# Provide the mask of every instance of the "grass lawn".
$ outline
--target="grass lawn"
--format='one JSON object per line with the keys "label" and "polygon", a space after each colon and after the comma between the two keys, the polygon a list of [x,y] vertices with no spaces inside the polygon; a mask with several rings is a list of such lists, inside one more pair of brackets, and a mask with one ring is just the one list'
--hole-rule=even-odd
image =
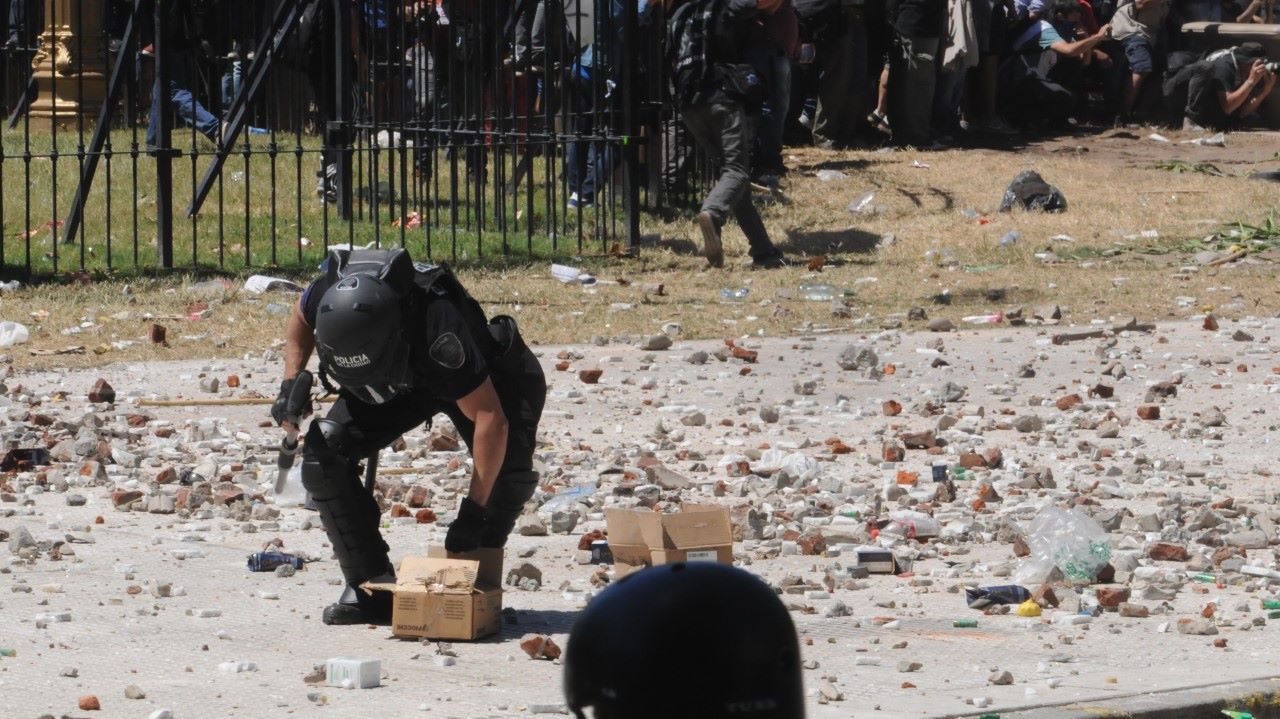
{"label": "grass lawn", "polygon": [[[174,266],[180,268],[234,272],[261,267],[307,268],[322,260],[326,244],[402,244],[419,256],[470,264],[506,257],[510,260],[559,257],[606,250],[623,230],[620,202],[593,207],[580,214],[567,209],[562,183],[547,183],[548,169],[540,158],[533,163],[529,180],[513,188],[509,181],[515,165],[515,154],[490,152],[486,170],[492,181],[480,192],[468,181],[467,164],[443,151],[435,152],[435,171],[429,178],[414,174],[413,149],[359,147],[355,178],[354,218],[348,222],[315,194],[321,146],[318,137],[296,135],[252,136],[247,147],[241,139],[198,214],[188,217],[187,209],[211,161],[215,146],[188,129],[175,132],[174,145],[183,153],[173,161]],[[83,160],[78,153],[82,141],[75,131],[25,133],[21,126],[3,134],[3,159],[0,169],[0,224],[4,265],[9,268],[30,266],[36,276],[83,268],[95,271],[142,271],[156,267],[156,161],[145,153],[144,132],[115,131],[99,165],[80,228],[70,245],[61,243],[62,229],[79,182]],[[452,184],[464,201],[450,204]]]}
{"label": "grass lawn", "polygon": [[[1275,282],[1280,233],[1273,221],[1280,186],[1246,177],[1252,171],[1279,167],[1280,133],[1230,133],[1225,148],[1180,144],[1193,136],[1161,131],[1174,142],[1150,141],[1150,130],[1128,129],[1036,141],[1013,147],[936,152],[788,150],[783,200],[763,207],[762,214],[773,239],[794,263],[788,270],[751,271],[744,238],[732,222],[725,232],[727,267],[707,270],[689,214],[643,217],[645,239],[636,258],[612,256],[602,242],[585,242],[580,254],[573,233],[559,233],[554,254],[535,242],[535,255],[500,263],[476,262],[474,233],[459,243],[463,280],[489,312],[515,315],[529,341],[544,345],[646,335],[676,322],[686,337],[778,336],[830,331],[873,332],[885,326],[922,327],[907,311],[922,307],[929,318],[946,317],[965,328],[965,316],[1051,304],[1061,306],[1066,322],[1081,325],[1138,319],[1161,322],[1212,310],[1223,321],[1280,312],[1280,287]],[[211,285],[205,275],[179,273],[161,277],[137,275],[82,284],[64,280],[0,294],[0,319],[21,321],[31,327],[32,343],[10,350],[17,369],[167,358],[255,355],[279,340],[289,295],[250,296],[239,290],[238,276]],[[295,198],[296,158],[276,158],[277,223],[251,217],[247,244],[243,216],[226,222],[223,266],[237,271],[247,251],[254,265],[268,262],[274,236],[277,262],[298,258],[297,236],[318,237],[324,210],[311,194]],[[1064,192],[1070,206],[1064,214],[996,213],[1006,184],[1029,167]],[[270,165],[251,164],[248,184],[224,179],[223,202],[228,207],[271,202]],[[4,166],[6,262],[10,259],[21,206],[20,166],[9,160]],[[438,258],[450,233],[432,212],[422,228],[409,234],[409,248],[419,257],[428,235]],[[556,282],[549,272],[552,257],[584,267],[601,281],[590,287]],[[190,265],[190,236],[216,235],[216,219],[179,222],[178,264]],[[379,221],[367,217],[342,230],[363,238],[398,236],[385,209]],[[127,246],[131,202],[113,198],[113,251]],[[801,300],[801,284],[830,283],[842,299],[835,302]],[[99,199],[85,235],[104,247],[107,203]],[[146,325],[154,320],[169,327],[170,347],[154,346],[145,341]],[[178,188],[190,188],[190,158],[175,164]],[[314,188],[313,155],[302,159],[303,190]],[[311,247],[302,252],[304,268],[286,271],[299,278],[320,254]],[[155,204],[140,192],[137,211],[150,223]],[[127,159],[117,158],[117,184],[131,182]],[[49,250],[47,230],[32,241],[33,253]],[[850,212],[849,205],[869,193],[868,211]],[[482,236],[486,254],[502,240],[495,234]],[[79,347],[84,354],[31,355]],[[844,176],[823,181],[818,170],[837,170]],[[722,292],[744,290],[745,299],[725,299]],[[524,232],[507,234],[523,251]],[[1209,262],[1220,255],[1235,258],[1220,265]],[[50,204],[46,196],[38,206],[45,217]]]}

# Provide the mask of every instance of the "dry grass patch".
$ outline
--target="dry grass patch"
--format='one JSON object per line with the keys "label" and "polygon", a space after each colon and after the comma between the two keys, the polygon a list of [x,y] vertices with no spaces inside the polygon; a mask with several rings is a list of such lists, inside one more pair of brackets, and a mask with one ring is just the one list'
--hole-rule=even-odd
{"label": "dry grass patch", "polygon": [[[506,269],[467,269],[462,278],[490,312],[516,315],[529,339],[545,345],[588,341],[595,337],[641,336],[678,322],[686,338],[795,334],[822,329],[845,331],[873,330],[916,307],[953,319],[1017,306],[1060,305],[1072,323],[1133,316],[1158,320],[1189,315],[1208,305],[1224,318],[1280,312],[1271,239],[1241,261],[1185,273],[1178,269],[1194,263],[1195,242],[1233,222],[1259,223],[1275,210],[1277,185],[1244,178],[1250,170],[1275,168],[1280,135],[1270,133],[1230,134],[1227,149],[1194,146],[1150,141],[1143,131],[1050,141],[1012,151],[969,150],[934,153],[790,151],[783,203],[764,208],[766,226],[795,266],[774,272],[750,271],[744,239],[732,224],[726,231],[727,269],[709,271],[699,253],[692,222],[646,219],[647,242],[638,259],[584,258],[581,265],[602,281],[590,288],[558,283],[549,274],[549,263]],[[43,285],[0,296],[0,316],[30,325],[33,342],[11,350],[18,369],[183,357],[219,357],[259,353],[278,339],[283,320],[270,305],[290,303],[288,295],[249,296],[233,289],[210,289],[189,277],[100,281],[91,285]],[[995,213],[1005,187],[1018,171],[1032,167],[1065,193],[1070,209],[1063,214]],[[798,299],[798,286],[812,282],[829,283],[849,295],[840,307]],[[1159,163],[1213,163],[1224,176],[1160,169]],[[144,336],[151,320],[168,326],[169,347],[153,347]],[[873,191],[875,214],[850,213],[849,203]],[[83,345],[87,354],[46,357],[28,353]],[[814,175],[820,169],[838,169],[848,177],[824,183]],[[744,300],[724,300],[722,290],[750,290]],[[821,272],[811,272],[805,265],[820,254],[827,257]],[[1014,245],[1002,248],[1000,240],[1013,230],[1021,235]],[[187,319],[205,305],[211,310],[208,319]],[[936,304],[932,297],[949,292],[951,305]],[[661,296],[644,290],[655,283],[665,286]]]}

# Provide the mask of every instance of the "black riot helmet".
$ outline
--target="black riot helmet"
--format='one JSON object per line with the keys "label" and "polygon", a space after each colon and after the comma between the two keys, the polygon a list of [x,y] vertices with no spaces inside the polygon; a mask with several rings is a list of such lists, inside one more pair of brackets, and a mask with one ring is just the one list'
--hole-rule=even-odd
{"label": "black riot helmet", "polygon": [[343,277],[330,286],[322,297],[317,311],[315,332],[316,346],[325,372],[343,388],[365,403],[382,404],[410,385],[409,348],[404,336],[402,321],[403,296],[386,279],[372,274],[357,273]]}
{"label": "black riot helmet", "polygon": [[566,651],[564,681],[567,704],[579,719],[766,719],[804,719],[804,706],[799,647],[793,621],[781,601],[764,582],[748,572],[725,565],[699,562],[652,567],[627,576],[605,590],[589,604],[573,626]]}

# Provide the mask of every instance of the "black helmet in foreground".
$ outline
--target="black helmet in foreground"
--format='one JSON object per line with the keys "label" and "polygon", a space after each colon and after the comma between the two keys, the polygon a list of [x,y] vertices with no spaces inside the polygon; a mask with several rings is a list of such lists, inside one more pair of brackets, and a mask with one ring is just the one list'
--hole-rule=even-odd
{"label": "black helmet in foreground", "polygon": [[564,681],[568,707],[581,719],[804,719],[804,703],[799,646],[793,622],[782,602],[764,582],[748,572],[725,565],[702,563],[659,565],[625,577],[594,598],[574,624],[566,650]]}
{"label": "black helmet in foreground", "polygon": [[402,297],[387,281],[371,274],[353,274],[341,279],[327,289],[322,297],[317,311],[315,333],[317,350],[327,373],[345,389],[367,403],[380,404],[390,400],[409,383],[408,359],[409,351],[402,328]]}

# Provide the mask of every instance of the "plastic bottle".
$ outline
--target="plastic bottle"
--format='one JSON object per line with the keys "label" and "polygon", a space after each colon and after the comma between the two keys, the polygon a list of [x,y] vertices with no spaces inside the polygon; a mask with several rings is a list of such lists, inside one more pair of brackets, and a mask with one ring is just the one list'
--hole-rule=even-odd
{"label": "plastic bottle", "polygon": [[831,284],[823,283],[807,283],[799,286],[799,295],[801,299],[812,301],[829,301],[834,299],[837,294],[837,288]]}
{"label": "plastic bottle", "polygon": [[1263,609],[1272,610],[1280,610],[1280,600],[1263,600]]}
{"label": "plastic bottle", "polygon": [[1280,580],[1280,571],[1278,571],[1255,565],[1246,565],[1240,568],[1240,572],[1246,575],[1266,578],[1274,580]]}
{"label": "plastic bottle", "polygon": [[971,324],[999,324],[1003,322],[1004,316],[1002,312],[990,313],[992,314],[967,316],[962,318],[964,322]]}
{"label": "plastic bottle", "polygon": [[957,619],[953,621],[953,628],[975,628],[979,625],[976,619]]}
{"label": "plastic bottle", "polygon": [[722,289],[720,294],[722,299],[736,301],[744,300],[749,294],[750,290],[744,287],[735,289],[727,288]]}
{"label": "plastic bottle", "polygon": [[881,531],[882,535],[886,534],[909,539],[937,537],[941,532],[941,527],[937,520],[930,516],[923,513],[907,510],[892,512],[890,522]]}

